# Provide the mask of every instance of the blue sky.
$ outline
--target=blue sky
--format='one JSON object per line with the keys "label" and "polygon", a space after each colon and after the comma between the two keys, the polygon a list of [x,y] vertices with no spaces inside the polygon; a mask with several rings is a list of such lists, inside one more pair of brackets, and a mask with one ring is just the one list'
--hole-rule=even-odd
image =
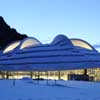
{"label": "blue sky", "polygon": [[11,27],[16,28],[17,31],[23,34],[28,34],[26,35],[35,37],[44,43],[48,43],[52,41],[55,36],[59,34],[64,34],[70,38],[79,38],[83,39],[87,41],[93,45],[96,44],[100,44],[100,0],[0,0],[0,15],[3,16],[6,21]]}

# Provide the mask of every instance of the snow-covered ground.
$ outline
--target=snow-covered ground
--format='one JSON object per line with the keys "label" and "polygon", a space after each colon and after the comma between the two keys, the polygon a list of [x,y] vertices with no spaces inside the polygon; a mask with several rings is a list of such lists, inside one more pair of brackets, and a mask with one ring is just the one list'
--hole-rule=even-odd
{"label": "snow-covered ground", "polygon": [[25,80],[15,80],[17,81],[9,80],[0,80],[0,100],[100,100],[100,83],[92,82],[73,81],[55,81],[57,82],[53,81],[49,80],[50,81],[43,80],[39,81],[33,80],[29,79],[31,80],[23,79]]}

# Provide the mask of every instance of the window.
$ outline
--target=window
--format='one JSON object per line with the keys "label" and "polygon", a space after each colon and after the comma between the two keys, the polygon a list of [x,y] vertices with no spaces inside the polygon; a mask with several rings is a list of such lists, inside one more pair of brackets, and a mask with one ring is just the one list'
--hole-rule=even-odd
{"label": "window", "polygon": [[94,50],[94,48],[88,43],[82,40],[78,39],[71,39],[72,44],[75,46],[77,46],[85,48],[90,50]]}
{"label": "window", "polygon": [[3,53],[7,53],[13,50],[17,47],[18,47],[18,46],[20,43],[20,41],[16,41],[18,42],[15,42],[8,46],[3,52]]}
{"label": "window", "polygon": [[32,47],[40,45],[40,42],[37,40],[33,38],[34,39],[26,39],[22,44],[20,48],[21,49],[27,48],[28,47]]}

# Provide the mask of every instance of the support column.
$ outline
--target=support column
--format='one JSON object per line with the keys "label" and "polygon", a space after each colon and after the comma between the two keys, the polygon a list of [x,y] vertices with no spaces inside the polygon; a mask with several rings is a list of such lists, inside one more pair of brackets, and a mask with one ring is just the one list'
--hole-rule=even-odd
{"label": "support column", "polygon": [[46,72],[47,80],[47,86],[48,84],[48,71]]}
{"label": "support column", "polygon": [[87,75],[87,69],[84,69],[84,75]]}
{"label": "support column", "polygon": [[30,75],[30,77],[33,78],[33,72],[31,70]]}
{"label": "support column", "polygon": [[61,74],[59,70],[58,72],[58,80],[62,79],[61,78]]}
{"label": "support column", "polygon": [[9,71],[7,71],[6,74],[6,79],[9,79]]}

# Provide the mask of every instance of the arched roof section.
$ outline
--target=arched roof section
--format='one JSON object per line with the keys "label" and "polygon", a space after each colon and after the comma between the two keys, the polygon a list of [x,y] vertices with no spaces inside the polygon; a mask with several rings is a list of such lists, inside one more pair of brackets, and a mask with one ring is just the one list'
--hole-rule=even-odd
{"label": "arched roof section", "polygon": [[69,40],[71,40],[71,41],[74,46],[78,46],[84,48],[91,50],[97,51],[96,50],[96,49],[87,42],[81,39],[73,38]]}
{"label": "arched roof section", "polygon": [[16,49],[16,48],[19,49],[24,49],[25,48],[37,46],[41,45],[40,41],[37,40],[37,39],[29,37],[30,38],[25,38],[24,40],[16,41],[10,44],[4,49],[3,53],[8,53]]}
{"label": "arched roof section", "polygon": [[23,40],[20,46],[20,49],[24,49],[29,47],[33,47],[41,45],[41,42],[36,39],[37,38],[33,38],[29,37],[31,38],[27,38]]}
{"label": "arched roof section", "polygon": [[3,53],[7,53],[12,51],[20,45],[21,41],[16,41],[10,44],[4,49]]}
{"label": "arched roof section", "polygon": [[51,44],[54,45],[64,46],[63,45],[69,46],[73,46],[72,42],[69,40],[71,39],[69,39],[64,35],[60,35],[56,36]]}

